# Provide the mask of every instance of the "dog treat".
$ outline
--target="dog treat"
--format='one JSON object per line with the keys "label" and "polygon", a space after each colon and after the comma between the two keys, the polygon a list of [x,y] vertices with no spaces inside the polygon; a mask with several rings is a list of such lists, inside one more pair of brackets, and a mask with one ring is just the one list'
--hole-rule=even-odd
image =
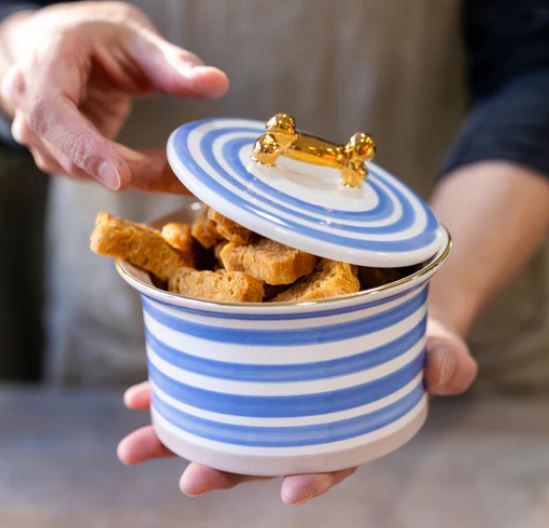
{"label": "dog treat", "polygon": [[161,232],[161,236],[173,247],[181,252],[190,262],[194,262],[194,241],[191,235],[191,229],[190,225],[172,222],[163,226]]}
{"label": "dog treat", "polygon": [[165,241],[158,230],[139,224],[131,222],[101,211],[97,216],[95,227],[92,233],[90,246],[93,251],[100,254],[122,259],[153,274],[163,281],[168,280],[179,268],[193,266],[188,258]]}
{"label": "dog treat", "polygon": [[168,279],[168,287],[169,291],[182,294],[187,296],[216,301],[235,302],[262,302],[264,294],[263,283],[255,278],[243,272],[219,270],[215,271],[199,271],[189,268],[181,268]]}
{"label": "dog treat", "polygon": [[222,215],[218,212],[211,208],[208,208],[207,215],[208,219],[216,223],[216,232],[223,238],[236,244],[247,244],[253,240],[255,234],[253,232]]}
{"label": "dog treat", "polygon": [[204,211],[193,223],[191,227],[191,234],[194,239],[198,241],[200,245],[206,249],[210,249],[216,245],[220,238],[220,236],[217,230],[217,224],[213,221],[209,219],[206,211]]}
{"label": "dog treat", "polygon": [[172,222],[165,224],[161,231],[102,212],[98,214],[91,238],[90,248],[97,253],[122,259],[151,273],[151,282],[158,288],[191,297],[214,301],[237,302],[303,302],[351,294],[398,280],[420,269],[421,265],[393,269],[360,267],[315,256],[263,237],[239,225],[210,208],[206,209],[192,225]]}
{"label": "dog treat", "polygon": [[321,259],[315,271],[309,275],[302,278],[292,286],[275,297],[272,302],[302,302],[324,298],[354,293],[360,291],[360,283],[357,277],[357,272],[356,267],[346,263],[337,262],[326,259]]}
{"label": "dog treat", "polygon": [[226,270],[242,271],[271,285],[289,284],[312,271],[317,261],[317,257],[297,249],[290,248],[272,240],[261,238],[257,241],[247,245],[239,245],[229,241],[218,254]]}
{"label": "dog treat", "polygon": [[223,266],[220,256],[222,249],[229,243],[226,241],[221,241],[216,244],[214,248],[214,255],[218,262],[221,267]]}

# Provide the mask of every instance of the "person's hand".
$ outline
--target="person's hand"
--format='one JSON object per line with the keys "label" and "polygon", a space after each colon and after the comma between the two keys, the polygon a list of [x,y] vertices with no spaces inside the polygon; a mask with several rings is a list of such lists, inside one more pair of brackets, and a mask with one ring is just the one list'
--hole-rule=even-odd
{"label": "person's hand", "polygon": [[133,151],[113,141],[129,113],[132,96],[147,94],[158,91],[181,97],[215,98],[224,95],[228,86],[227,76],[221,71],[203,64],[197,56],[164,40],[141,10],[122,2],[81,2],[74,4],[58,4],[15,19],[8,32],[11,36],[12,65],[2,79],[2,104],[14,117],[12,132],[17,141],[29,147],[38,166],[46,172],[61,173],[85,180],[96,180],[112,190],[135,188],[153,191],[184,192],[184,188],[167,168],[163,150],[143,152]]}
{"label": "person's hand", "polygon": [[[427,359],[425,369],[425,380],[428,391],[433,395],[453,395],[460,394],[468,388],[475,378],[477,371],[476,363],[470,354],[467,345],[461,337],[436,320],[429,320],[427,332]],[[289,505],[301,504],[323,493],[355,472],[356,468],[349,468],[336,472],[285,476],[282,481],[281,494],[282,501]],[[209,468],[196,463],[190,463],[186,468],[180,480],[180,489],[186,496],[197,496],[215,490],[231,488],[241,483],[259,479],[259,477],[233,474]],[[149,425],[135,431],[123,439],[118,446],[118,457],[125,464],[134,464],[155,458],[173,456],[172,452],[163,445],[155,434],[153,427]],[[144,382],[127,390],[124,396],[125,405],[131,409],[147,410],[150,405],[150,391],[148,383]]]}

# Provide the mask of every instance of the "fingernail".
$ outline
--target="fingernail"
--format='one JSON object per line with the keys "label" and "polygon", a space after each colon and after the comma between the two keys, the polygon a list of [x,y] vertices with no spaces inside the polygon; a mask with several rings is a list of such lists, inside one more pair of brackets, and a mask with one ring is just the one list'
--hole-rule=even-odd
{"label": "fingernail", "polygon": [[107,160],[100,163],[98,170],[98,176],[101,182],[111,190],[118,190],[121,185],[121,178],[120,174],[114,164],[110,161]]}
{"label": "fingernail", "polygon": [[457,363],[456,359],[452,353],[445,353],[443,358],[442,363],[441,371],[439,381],[439,386],[443,386],[449,383],[452,379],[455,373]]}
{"label": "fingernail", "polygon": [[193,63],[186,62],[178,65],[178,72],[185,77],[191,77],[195,75],[196,75],[198,69],[201,66]]}

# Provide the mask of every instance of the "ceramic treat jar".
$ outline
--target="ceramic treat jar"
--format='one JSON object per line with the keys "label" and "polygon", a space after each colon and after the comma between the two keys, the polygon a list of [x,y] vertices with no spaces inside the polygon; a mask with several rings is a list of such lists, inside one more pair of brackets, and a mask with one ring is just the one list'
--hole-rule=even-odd
{"label": "ceramic treat jar", "polygon": [[[227,303],[204,301],[166,292],[153,286],[147,274],[122,261],[117,263],[118,272],[142,297],[152,401],[152,422],[161,441],[179,456],[214,468],[242,474],[269,475],[331,471],[358,465],[380,457],[400,447],[415,435],[427,416],[428,401],[423,384],[428,283],[448,255],[451,239],[425,203],[401,182],[370,161],[354,163],[347,144],[339,146],[290,130],[295,135],[288,141],[271,128],[272,137],[262,144],[269,132],[261,122],[235,119],[215,119],[189,123],[172,133],[168,147],[169,162],[181,181],[199,198],[228,217],[265,236],[324,257],[364,266],[397,267],[423,263],[414,273],[393,283],[347,296],[306,303]],[[192,221],[201,205],[197,204],[161,221]],[[275,166],[256,163],[264,151],[276,159],[259,159]]]}

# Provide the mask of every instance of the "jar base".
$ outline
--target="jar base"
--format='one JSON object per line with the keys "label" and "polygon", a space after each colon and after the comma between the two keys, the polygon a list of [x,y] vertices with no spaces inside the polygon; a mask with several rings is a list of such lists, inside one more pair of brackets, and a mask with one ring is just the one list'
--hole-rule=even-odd
{"label": "jar base", "polygon": [[234,473],[258,476],[280,476],[294,474],[329,472],[354,467],[382,457],[400,448],[415,436],[425,422],[428,411],[428,399],[424,397],[409,421],[399,429],[383,437],[351,448],[337,449],[317,454],[290,455],[270,454],[269,449],[265,449],[265,454],[227,452],[200,444],[178,435],[170,425],[153,409],[151,412],[153,425],[158,436],[162,443],[180,457],[219,470]]}

